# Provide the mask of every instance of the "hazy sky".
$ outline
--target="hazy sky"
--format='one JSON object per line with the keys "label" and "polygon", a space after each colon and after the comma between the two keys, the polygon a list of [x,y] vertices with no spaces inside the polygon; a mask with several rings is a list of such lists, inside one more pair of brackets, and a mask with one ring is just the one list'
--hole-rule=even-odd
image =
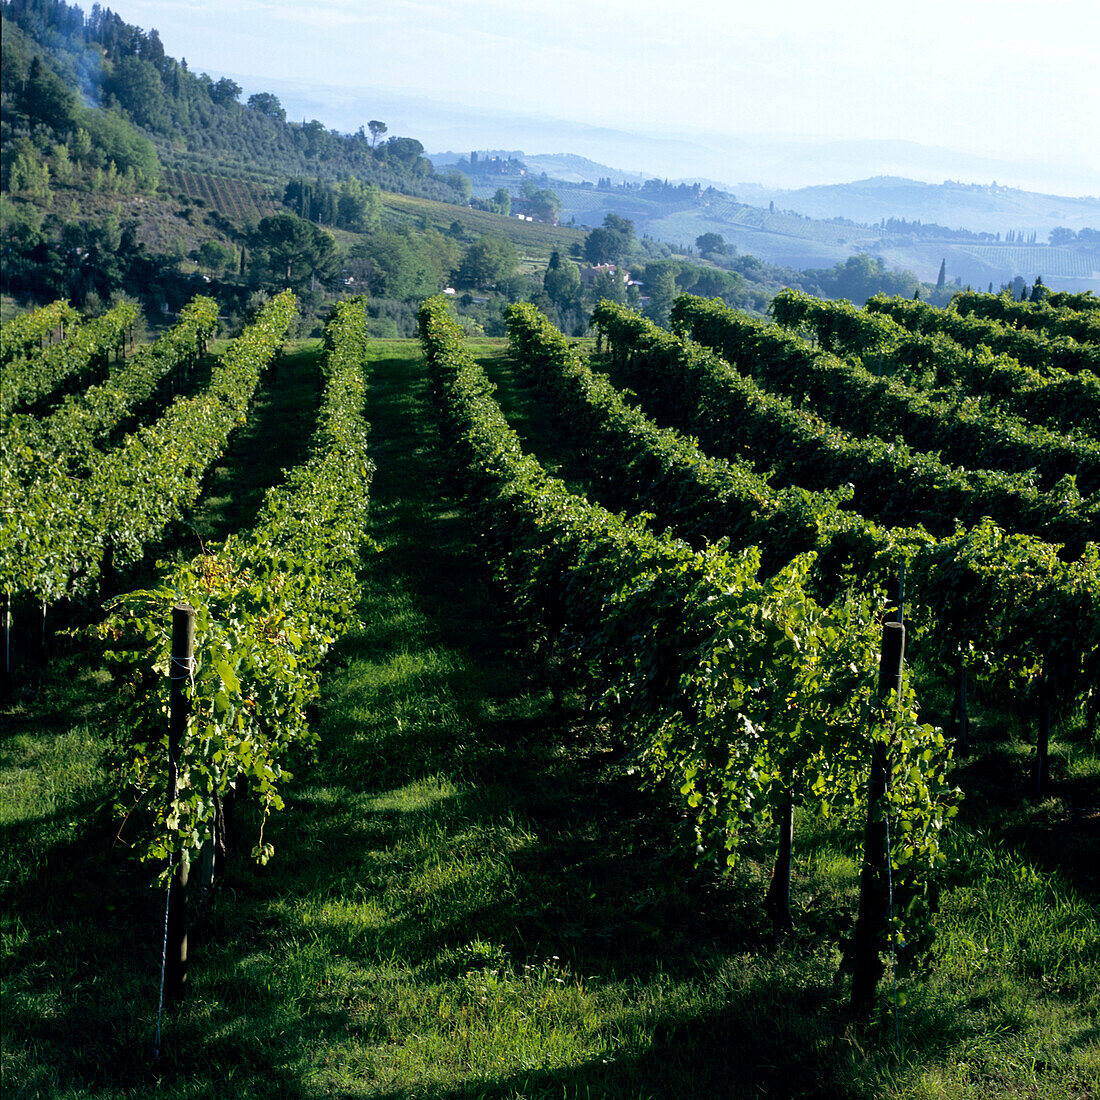
{"label": "hazy sky", "polygon": [[677,132],[685,129],[822,138],[900,138],[975,154],[1063,163],[1094,174],[1100,194],[1100,0],[722,0],[355,0],[123,0],[110,6],[129,22],[158,29],[169,55],[186,56],[192,69],[348,87],[389,88],[465,105],[529,112],[634,130]]}

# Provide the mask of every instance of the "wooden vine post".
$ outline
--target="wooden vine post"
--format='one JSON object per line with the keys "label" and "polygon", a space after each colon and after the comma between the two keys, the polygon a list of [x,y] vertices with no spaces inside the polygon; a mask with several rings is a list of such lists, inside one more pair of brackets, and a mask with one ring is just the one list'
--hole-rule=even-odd
{"label": "wooden vine post", "polygon": [[[167,815],[171,815],[178,791],[179,761],[190,718],[190,699],[183,685],[192,673],[195,610],[186,604],[173,607],[170,680],[169,778]],[[179,1004],[186,990],[188,954],[187,898],[189,863],[187,852],[180,852],[176,872],[170,885],[166,947],[165,995],[169,1003]]]}
{"label": "wooden vine post", "polygon": [[[868,800],[863,862],[861,872],[858,916],[850,955],[852,967],[852,1008],[858,1015],[866,1016],[872,1007],[876,986],[884,971],[880,954],[889,922],[888,847],[885,797],[889,782],[890,762],[885,745],[874,739],[868,789]],[[905,640],[905,625],[897,621],[884,623],[878,687],[879,700],[884,704],[893,690],[897,701],[901,695]],[[880,720],[886,717],[885,708],[880,705]]]}

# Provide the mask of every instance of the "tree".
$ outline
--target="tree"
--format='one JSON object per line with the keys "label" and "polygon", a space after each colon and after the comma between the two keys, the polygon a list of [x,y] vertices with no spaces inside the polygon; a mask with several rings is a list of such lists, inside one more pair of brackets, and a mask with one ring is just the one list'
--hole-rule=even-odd
{"label": "tree", "polygon": [[42,240],[41,232],[44,216],[38,208],[30,204],[10,201],[7,196],[0,196],[0,243],[17,251],[29,251],[39,245]]}
{"label": "tree", "polygon": [[337,185],[337,197],[336,222],[340,227],[357,232],[375,232],[381,227],[381,199],[379,189],[353,177]]}
{"label": "tree", "polygon": [[593,297],[596,302],[607,299],[623,305],[626,301],[626,288],[621,269],[612,270],[608,268],[600,272],[595,284]]}
{"label": "tree", "polygon": [[372,120],[368,122],[368,126],[371,136],[371,149],[373,150],[377,142],[378,138],[386,133],[388,128],[385,123],[378,120]]}
{"label": "tree", "polygon": [[225,104],[237,101],[243,90],[241,86],[226,76],[216,81],[210,89],[210,95],[213,102],[219,104]]}
{"label": "tree", "polygon": [[333,280],[338,270],[338,256],[335,241],[331,234],[308,222],[291,214],[280,213],[261,220],[252,238],[253,269],[269,283],[297,290],[311,288],[315,280],[327,285]]}
{"label": "tree", "polygon": [[433,230],[418,235],[408,230],[399,232],[381,231],[363,240],[352,249],[346,270],[356,281],[357,289],[364,289],[374,297],[393,299],[419,299],[439,292],[458,260],[458,248],[454,241]]}
{"label": "tree", "polygon": [[452,187],[461,198],[463,203],[467,203],[472,195],[472,183],[468,177],[460,171],[456,169],[451,169],[444,176],[444,181]]}
{"label": "tree", "polygon": [[941,290],[944,288],[946,279],[946,261],[944,257],[941,262],[936,284],[936,289]]}
{"label": "tree", "polygon": [[612,213],[605,215],[603,226],[592,230],[585,239],[584,256],[591,264],[612,263],[619,264],[626,258],[634,241],[634,229],[633,222]]}
{"label": "tree", "polygon": [[99,168],[105,168],[113,161],[119,171],[125,172],[127,168],[132,168],[146,190],[154,190],[160,175],[160,165],[151,142],[130,123],[116,112],[104,110],[86,110],[81,117],[81,126],[75,138],[73,151],[77,160]]}
{"label": "tree", "polygon": [[552,303],[562,312],[579,306],[581,295],[581,284],[580,275],[576,265],[568,260],[562,260],[558,251],[552,252],[548,268],[544,275],[543,286]]}
{"label": "tree", "polygon": [[695,239],[696,246],[701,254],[712,253],[721,253],[725,251],[725,241],[722,235],[712,232],[707,232],[702,234]]}
{"label": "tree", "polygon": [[31,152],[25,150],[18,153],[11,165],[8,178],[8,189],[13,196],[41,203],[48,203],[51,197],[49,182],[49,167]]}
{"label": "tree", "polygon": [[251,95],[247,102],[248,108],[264,116],[283,123],[286,117],[285,111],[282,107],[280,101],[273,93],[262,92]]}
{"label": "tree", "polygon": [[389,164],[393,170],[415,177],[427,177],[432,171],[431,164],[423,157],[424,147],[418,140],[406,137],[391,137],[374,151],[373,155],[378,159]]}
{"label": "tree", "polygon": [[518,258],[514,245],[506,237],[486,235],[469,246],[462,260],[458,274],[459,284],[480,289],[488,289],[509,277],[517,266]]}
{"label": "tree", "polygon": [[216,240],[207,240],[200,245],[196,254],[197,262],[203,267],[216,273],[226,272],[235,268],[237,263],[236,253],[232,246]]}
{"label": "tree", "polygon": [[151,62],[132,56],[123,58],[116,66],[113,75],[106,83],[106,89],[129,114],[138,125],[161,132],[167,131],[169,124],[163,84],[159,73]]}
{"label": "tree", "polygon": [[560,198],[552,190],[544,189],[536,189],[528,197],[528,207],[534,217],[541,221],[556,225],[561,206]]}
{"label": "tree", "polygon": [[661,264],[652,276],[647,273],[646,288],[650,301],[646,311],[647,316],[656,324],[667,327],[671,308],[676,292],[675,278],[671,269],[667,264]]}
{"label": "tree", "polygon": [[44,125],[60,133],[66,132],[73,126],[77,113],[77,98],[73,91],[57,76],[41,64],[37,55],[33,60],[22,93],[22,107],[31,123]]}
{"label": "tree", "polygon": [[507,216],[511,214],[511,198],[510,194],[506,188],[500,186],[495,193],[490,203],[490,209],[494,212]]}

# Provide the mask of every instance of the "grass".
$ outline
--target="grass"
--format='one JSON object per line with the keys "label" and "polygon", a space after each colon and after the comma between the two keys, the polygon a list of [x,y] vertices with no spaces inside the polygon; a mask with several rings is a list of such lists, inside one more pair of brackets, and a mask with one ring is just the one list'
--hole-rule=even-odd
{"label": "grass", "polygon": [[[836,970],[854,899],[856,845],[844,823],[797,822],[796,936],[775,944],[758,912],[772,849],[762,833],[734,881],[718,881],[677,854],[671,816],[615,767],[607,731],[570,707],[554,708],[545,676],[486,577],[434,432],[418,350],[407,341],[377,342],[372,346],[373,532],[381,551],[368,557],[359,625],[334,653],[316,720],[322,741],[315,757],[299,760],[286,809],[266,826],[276,857],[265,869],[247,861],[259,822],[239,812],[231,861],[216,891],[197,907],[191,934],[191,989],[185,1005],[166,1019],[159,1058],[154,1058],[162,899],[112,841],[118,824],[98,808],[110,785],[101,760],[111,701],[97,669],[76,649],[64,654],[41,688],[8,699],[0,751],[0,911],[3,933],[3,1092],[12,1097],[502,1098],[825,1097],[1087,1097],[1100,1090],[1097,1018],[1100,983],[1095,883],[1080,869],[1029,846],[1068,823],[1088,840],[1095,786],[1100,762],[1078,729],[1062,731],[1052,799],[1032,805],[1005,788],[1025,743],[993,712],[959,771],[969,788],[939,915],[941,935],[923,971],[904,977],[897,1046],[888,995],[871,1025],[853,1024]],[[538,448],[539,420],[516,390],[508,398]],[[266,459],[269,478],[290,461],[280,452]]]}

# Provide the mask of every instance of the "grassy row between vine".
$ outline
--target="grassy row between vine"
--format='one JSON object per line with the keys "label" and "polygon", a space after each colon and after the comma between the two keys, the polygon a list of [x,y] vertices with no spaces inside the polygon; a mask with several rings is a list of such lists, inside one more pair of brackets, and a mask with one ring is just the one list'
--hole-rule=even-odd
{"label": "grassy row between vine", "polygon": [[[3,457],[5,471],[26,482],[49,459],[60,457],[71,476],[87,475],[89,467],[132,412],[145,406],[145,412],[157,415],[173,393],[173,383],[191,375],[217,326],[218,306],[210,297],[196,295],[181,311],[176,325],[152,344],[140,349],[116,368],[104,382],[67,396],[48,416],[14,415],[5,424],[6,439]],[[159,389],[160,401],[150,402]]]}
{"label": "grassy row between vine", "polygon": [[147,544],[198,500],[206,472],[222,452],[232,431],[243,423],[262,374],[276,357],[298,308],[292,292],[286,291],[267,302],[250,325],[226,349],[202,394],[177,398],[157,421],[130,434],[118,447],[99,453],[84,479],[70,478],[64,456],[44,454],[40,474],[25,484],[18,481],[6,460],[0,468],[0,530],[4,542],[0,556],[0,589],[15,596],[28,595],[43,602],[95,593],[106,558],[110,569],[139,561]]}

